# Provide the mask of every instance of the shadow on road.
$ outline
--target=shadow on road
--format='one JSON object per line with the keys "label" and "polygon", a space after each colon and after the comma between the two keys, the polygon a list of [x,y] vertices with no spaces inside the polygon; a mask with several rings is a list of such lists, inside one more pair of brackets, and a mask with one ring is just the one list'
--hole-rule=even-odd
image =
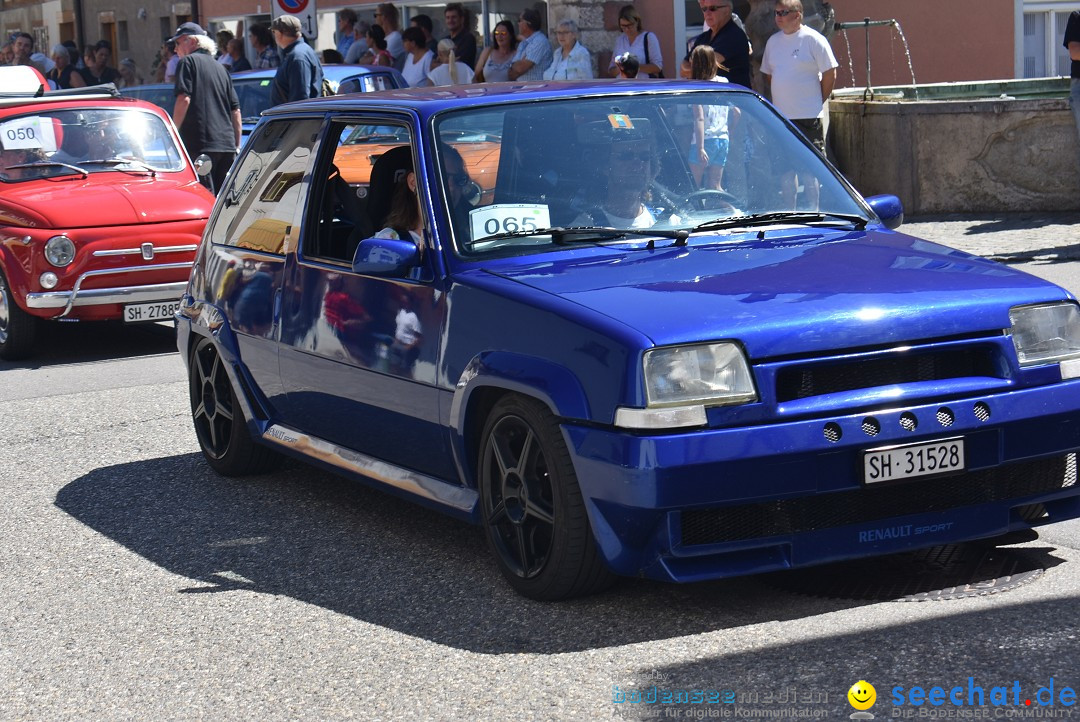
{"label": "shadow on road", "polygon": [[176,591],[191,594],[215,594],[241,589],[284,595],[374,624],[452,647],[483,653],[521,652],[551,654],[685,636],[779,619],[812,616],[866,603],[800,597],[751,578],[682,586],[627,579],[609,593],[567,603],[541,604],[516,596],[503,580],[487,548],[481,530],[359,484],[298,465],[268,475],[237,480],[218,477],[197,453],[97,469],[71,482],[58,493],[55,504],[77,520],[161,567],[193,580]]}
{"label": "shadow on road", "polygon": [[[612,682],[610,699],[614,719],[697,719],[723,717],[734,719],[846,719],[854,711],[846,695],[853,683],[864,679],[876,688],[876,702],[869,711],[878,720],[896,718],[943,719],[1068,718],[1077,715],[1068,698],[1064,707],[1059,694],[1066,685],[1075,691],[1080,650],[1076,642],[1080,627],[1075,611],[1080,599],[1073,595],[1015,605],[947,608],[931,601],[939,615],[885,628],[865,619],[863,628],[729,654],[703,656],[690,662],[638,670]],[[730,699],[728,704],[665,704],[625,701],[641,695],[660,698],[667,690],[672,700],[680,690],[701,690],[701,698]],[[942,705],[929,706],[927,695],[937,685],[948,694],[959,685],[959,707],[947,696]],[[923,688],[917,707],[909,701],[913,686]],[[1055,680],[1052,696],[1038,691]],[[1008,693],[992,697],[994,687],[1004,688]],[[1039,701],[1048,702],[1053,697],[1053,707],[1040,708]]]}
{"label": "shadow on road", "polygon": [[44,368],[61,364],[82,363],[172,353],[177,352],[175,329],[171,323],[129,324],[106,322],[64,323],[41,323],[35,346],[34,356],[15,362],[0,361],[0,369],[27,369]]}

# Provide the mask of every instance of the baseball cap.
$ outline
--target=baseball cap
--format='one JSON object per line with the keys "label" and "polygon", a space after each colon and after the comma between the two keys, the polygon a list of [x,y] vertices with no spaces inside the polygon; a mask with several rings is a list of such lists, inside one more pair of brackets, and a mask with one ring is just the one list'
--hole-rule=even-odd
{"label": "baseball cap", "polygon": [[293,15],[281,15],[272,22],[271,29],[297,36],[301,35],[301,24],[299,19]]}
{"label": "baseball cap", "polygon": [[206,33],[202,27],[193,22],[186,22],[180,25],[173,37],[168,39],[175,42],[179,37],[187,35],[206,35]]}

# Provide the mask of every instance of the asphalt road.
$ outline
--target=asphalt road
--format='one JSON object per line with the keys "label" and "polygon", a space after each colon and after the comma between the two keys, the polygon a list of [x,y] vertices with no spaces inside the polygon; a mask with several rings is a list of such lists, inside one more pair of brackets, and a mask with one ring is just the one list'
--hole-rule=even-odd
{"label": "asphalt road", "polygon": [[[822,582],[758,577],[680,587],[628,579],[605,595],[563,604],[539,604],[515,596],[501,580],[477,530],[354,483],[291,463],[270,475],[234,481],[218,477],[202,462],[189,418],[184,374],[168,326],[61,327],[49,334],[40,357],[25,364],[0,365],[0,720],[253,719],[374,719],[493,720],[846,718],[853,712],[845,693],[860,678],[877,687],[876,715],[998,719],[1042,711],[1035,694],[1053,680],[1055,696],[1080,688],[1080,523],[1062,524],[1004,554],[1042,572],[1014,589],[952,600],[887,602],[825,597]],[[961,698],[984,696],[985,707],[894,706],[891,699],[916,687],[962,687]],[[624,701],[655,686],[658,693],[715,695],[720,703],[662,705]],[[1079,263],[1031,264],[1029,269],[1080,289]],[[919,562],[881,562],[887,579],[920,574]],[[993,687],[1007,687],[1008,705],[992,706]],[[858,580],[876,570],[864,567],[842,573]],[[1080,714],[1058,701],[1052,713]]]}

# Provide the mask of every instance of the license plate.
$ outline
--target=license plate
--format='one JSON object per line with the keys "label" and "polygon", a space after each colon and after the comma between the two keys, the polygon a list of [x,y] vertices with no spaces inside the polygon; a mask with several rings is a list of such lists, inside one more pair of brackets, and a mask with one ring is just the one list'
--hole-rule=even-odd
{"label": "license plate", "polygon": [[171,320],[173,316],[180,308],[180,300],[167,302],[159,302],[125,305],[123,309],[123,320],[127,323],[149,322]]}
{"label": "license plate", "polygon": [[863,477],[865,485],[949,473],[965,469],[964,442],[961,437],[930,442],[873,449],[865,451],[863,457]]}

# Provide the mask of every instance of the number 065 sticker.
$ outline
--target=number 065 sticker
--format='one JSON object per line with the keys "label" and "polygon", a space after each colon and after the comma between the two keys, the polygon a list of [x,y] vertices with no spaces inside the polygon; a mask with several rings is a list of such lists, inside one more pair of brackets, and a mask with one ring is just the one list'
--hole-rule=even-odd
{"label": "number 065 sticker", "polygon": [[40,149],[46,151],[53,151],[57,149],[53,127],[52,119],[36,116],[20,118],[0,124],[0,142],[4,149]]}
{"label": "number 065 sticker", "polygon": [[472,240],[476,241],[490,236],[521,231],[533,231],[550,227],[549,211],[547,205],[523,204],[496,204],[469,211]]}

